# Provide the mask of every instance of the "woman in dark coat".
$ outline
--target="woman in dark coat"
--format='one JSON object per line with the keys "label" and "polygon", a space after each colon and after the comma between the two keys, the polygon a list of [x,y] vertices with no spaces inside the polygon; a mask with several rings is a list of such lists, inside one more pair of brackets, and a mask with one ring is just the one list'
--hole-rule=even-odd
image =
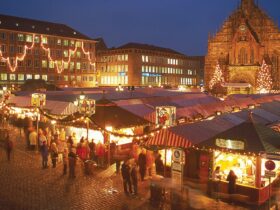
{"label": "woman in dark coat", "polygon": [[227,177],[227,181],[229,182],[228,185],[228,192],[229,194],[233,194],[235,193],[236,183],[237,176],[235,174],[233,170],[230,170],[230,171]]}

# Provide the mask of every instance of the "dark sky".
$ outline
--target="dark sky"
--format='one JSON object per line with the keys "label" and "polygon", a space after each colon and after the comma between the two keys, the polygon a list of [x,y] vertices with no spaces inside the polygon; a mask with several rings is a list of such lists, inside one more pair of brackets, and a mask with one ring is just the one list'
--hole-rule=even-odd
{"label": "dark sky", "polygon": [[[207,39],[209,31],[214,33],[231,12],[237,7],[239,0],[0,0],[0,13],[66,24],[93,38],[99,37],[103,37],[109,47],[118,46],[130,42],[135,42],[151,44],[174,49],[188,55],[198,55],[205,54],[207,47]],[[280,19],[280,0],[259,0],[260,5],[277,23]]]}

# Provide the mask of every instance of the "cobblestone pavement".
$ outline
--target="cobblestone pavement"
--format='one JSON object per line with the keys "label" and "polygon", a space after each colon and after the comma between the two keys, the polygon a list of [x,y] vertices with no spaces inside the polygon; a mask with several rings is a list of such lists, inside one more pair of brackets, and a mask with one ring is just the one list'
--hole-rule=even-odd
{"label": "cobblestone pavement", "polygon": [[[120,209],[129,210],[152,210],[156,209],[150,205],[148,200],[149,196],[149,181],[139,183],[139,197],[126,197],[122,191],[122,182],[120,176],[114,174],[113,168],[105,170],[98,170],[94,175],[88,176],[83,173],[81,162],[77,166],[77,174],[75,179],[70,179],[66,176],[62,176],[62,167],[61,163],[55,168],[41,169],[41,159],[39,153],[30,151],[26,151],[24,141],[19,137],[16,128],[11,131],[15,144],[15,148],[11,161],[7,162],[5,154],[2,148],[0,148],[0,210],[81,210],[85,209],[92,210],[116,210]],[[194,190],[189,190],[189,201],[188,208],[186,204],[185,209],[205,209],[209,210],[213,209],[231,209],[240,210],[244,209],[221,202],[218,203]],[[171,209],[167,203],[162,209]]]}

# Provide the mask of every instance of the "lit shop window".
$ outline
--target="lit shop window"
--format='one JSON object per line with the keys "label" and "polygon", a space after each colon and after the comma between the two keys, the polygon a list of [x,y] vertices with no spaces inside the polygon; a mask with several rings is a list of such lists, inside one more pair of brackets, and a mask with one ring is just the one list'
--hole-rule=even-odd
{"label": "lit shop window", "polygon": [[16,80],[16,75],[14,74],[10,74],[9,80],[10,79],[12,81]]}
{"label": "lit shop window", "polygon": [[42,37],[42,42],[43,44],[47,44],[48,42],[48,41],[47,37]]}
{"label": "lit shop window", "polygon": [[31,35],[26,35],[26,42],[33,42],[33,36]]}
{"label": "lit shop window", "polygon": [[47,68],[48,64],[47,66],[47,61],[46,60],[42,60],[42,68]]}
{"label": "lit shop window", "polygon": [[47,80],[48,76],[46,75],[42,75],[42,80],[48,81]]}
{"label": "lit shop window", "polygon": [[69,45],[69,41],[67,40],[63,40],[63,44],[64,46],[68,46]]}
{"label": "lit shop window", "polygon": [[24,81],[24,74],[18,74],[18,81]]}
{"label": "lit shop window", "polygon": [[54,61],[49,61],[49,68],[54,68]]}
{"label": "lit shop window", "polygon": [[31,74],[27,74],[26,77],[27,81],[29,79],[32,79],[32,75]]}
{"label": "lit shop window", "polygon": [[34,74],[34,79],[38,80],[39,78],[40,80],[40,75],[36,74],[35,76]]}
{"label": "lit shop window", "polygon": [[6,81],[7,79],[7,74],[0,74],[1,78],[2,81]]}
{"label": "lit shop window", "polygon": [[18,34],[18,41],[24,41],[24,35],[22,34]]}

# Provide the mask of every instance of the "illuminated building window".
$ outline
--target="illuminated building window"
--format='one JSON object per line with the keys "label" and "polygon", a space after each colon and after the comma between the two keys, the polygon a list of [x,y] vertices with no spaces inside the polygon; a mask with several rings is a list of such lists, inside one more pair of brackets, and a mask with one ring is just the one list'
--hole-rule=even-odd
{"label": "illuminated building window", "polygon": [[82,69],[85,70],[87,69],[87,63],[83,62],[82,65]]}
{"label": "illuminated building window", "polygon": [[22,34],[18,34],[18,41],[24,41],[24,35]]}
{"label": "illuminated building window", "polygon": [[75,76],[70,76],[70,80],[73,81],[75,81]]}
{"label": "illuminated building window", "polygon": [[[69,51],[68,50],[64,50],[63,53],[64,57],[68,57],[69,53]],[[71,52],[72,52],[72,51],[71,50]]]}
{"label": "illuminated building window", "polygon": [[87,76],[82,76],[82,81],[87,81]]}
{"label": "illuminated building window", "polygon": [[54,61],[49,61],[49,68],[54,68]]}
{"label": "illuminated building window", "polygon": [[70,70],[74,70],[75,67],[75,63],[74,62],[70,62]]}
{"label": "illuminated building window", "polygon": [[47,44],[48,42],[48,41],[47,37],[42,37],[42,42],[43,44]]}
{"label": "illuminated building window", "polygon": [[192,75],[193,71],[192,73],[192,70],[188,69],[187,72],[188,75]]}
{"label": "illuminated building window", "polygon": [[81,47],[81,42],[79,41],[76,42],[76,47]]}
{"label": "illuminated building window", "polygon": [[68,69],[68,63],[63,63],[64,67],[64,69]]}
{"label": "illuminated building window", "polygon": [[0,74],[0,78],[2,81],[6,81],[7,79],[7,74],[2,74],[4,73]]}
{"label": "illuminated building window", "polygon": [[33,36],[31,35],[26,35],[26,42],[33,42]]}
{"label": "illuminated building window", "polygon": [[59,45],[60,47],[61,43],[61,39],[57,39],[57,45]]}
{"label": "illuminated building window", "polygon": [[125,54],[125,61],[128,61],[128,54]]}
{"label": "illuminated building window", "polygon": [[35,76],[34,74],[34,79],[38,80],[39,78],[40,80],[40,75],[36,74]]}
{"label": "illuminated building window", "polygon": [[68,46],[69,45],[69,41],[67,40],[63,40],[63,44],[64,46]]}
{"label": "illuminated building window", "polygon": [[93,76],[89,76],[89,81],[94,81],[94,77]]}
{"label": "illuminated building window", "polygon": [[77,76],[77,81],[80,82],[81,80],[81,76]]}
{"label": "illuminated building window", "polygon": [[66,75],[64,75],[64,81],[68,81],[68,76]]}
{"label": "illuminated building window", "polygon": [[31,79],[32,79],[32,75],[31,74],[27,74],[26,76],[26,80]]}
{"label": "illuminated building window", "polygon": [[16,80],[16,75],[14,74],[10,74],[9,77],[10,81],[12,81]]}
{"label": "illuminated building window", "polygon": [[78,71],[81,67],[81,66],[80,62],[77,62],[76,65],[76,69],[78,69]]}
{"label": "illuminated building window", "polygon": [[48,81],[47,80],[48,76],[46,75],[42,75],[42,80]]}
{"label": "illuminated building window", "polygon": [[75,56],[75,52],[74,51],[70,51],[70,54],[73,59]]}
{"label": "illuminated building window", "polygon": [[48,67],[47,62],[46,60],[42,60],[42,68],[47,68]]}
{"label": "illuminated building window", "polygon": [[18,74],[18,81],[24,81],[24,74]]}
{"label": "illuminated building window", "polygon": [[40,37],[39,36],[35,36],[34,39],[35,44],[36,43],[40,43]]}
{"label": "illuminated building window", "polygon": [[80,58],[81,57],[81,53],[82,52],[78,51],[76,53],[77,58]]}
{"label": "illuminated building window", "polygon": [[34,60],[34,66],[35,68],[39,68],[40,67],[40,63],[39,60]]}
{"label": "illuminated building window", "polygon": [[149,62],[149,60],[148,56],[142,55],[142,62]]}
{"label": "illuminated building window", "polygon": [[70,46],[73,47],[75,46],[75,41],[71,40],[70,42]]}

